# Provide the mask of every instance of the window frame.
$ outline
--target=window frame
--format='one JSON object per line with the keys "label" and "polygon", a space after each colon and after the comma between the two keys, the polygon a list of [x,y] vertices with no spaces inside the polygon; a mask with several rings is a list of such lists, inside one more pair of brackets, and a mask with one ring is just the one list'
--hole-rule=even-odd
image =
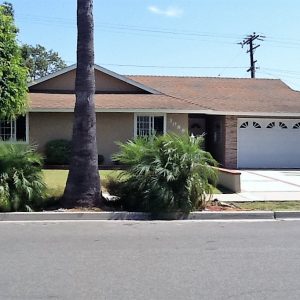
{"label": "window frame", "polygon": [[[15,134],[14,139],[6,140],[5,141],[1,140],[1,135],[0,138],[0,143],[5,143],[22,144],[28,144],[29,142],[29,115],[27,112],[25,115],[25,141],[20,140],[16,140],[17,132],[17,124],[16,120],[11,119],[11,125],[14,121],[14,127],[15,129],[14,136]],[[12,128],[11,130],[11,135],[12,133]]]}
{"label": "window frame", "polygon": [[147,112],[143,113],[144,112],[140,112],[138,113],[134,113],[134,136],[135,138],[138,137],[137,130],[137,121],[138,117],[163,117],[163,135],[165,135],[167,130],[166,129],[167,119],[167,114],[165,113],[151,113]]}

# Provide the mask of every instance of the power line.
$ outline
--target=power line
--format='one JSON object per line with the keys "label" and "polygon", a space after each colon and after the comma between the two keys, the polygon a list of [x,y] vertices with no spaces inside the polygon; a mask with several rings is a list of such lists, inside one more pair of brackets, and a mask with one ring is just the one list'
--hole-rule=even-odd
{"label": "power line", "polygon": [[295,70],[278,69],[271,68],[263,68],[264,70],[268,70],[280,73],[284,73],[294,75],[300,75],[300,72]]}
{"label": "power line", "polygon": [[[230,62],[224,67],[222,69],[219,73],[218,76],[222,76],[222,72],[223,73],[225,69],[233,68],[235,67],[230,67],[230,65],[242,54],[240,53],[242,52],[238,51],[235,56],[234,56],[232,60],[230,60]],[[243,68],[244,70],[244,67],[236,67],[239,68]]]}
{"label": "power line", "polygon": [[[223,34],[206,32],[202,32],[186,30],[178,30],[166,28],[144,27],[133,25],[121,24],[109,23],[97,22],[97,19],[95,22],[95,29],[100,28],[103,32],[103,29],[108,32],[137,34],[138,33],[145,35],[154,34],[157,36],[161,36],[171,38],[171,37],[176,38],[182,39],[182,36],[187,37],[193,38],[198,41],[200,37],[204,42],[215,42],[227,44],[234,44],[236,40],[241,38],[241,35],[231,34]],[[17,20],[28,21],[31,23],[35,23],[52,26],[55,25],[63,25],[66,27],[76,27],[75,21],[71,19],[58,18],[52,17],[30,15],[16,14],[18,16]],[[234,40],[229,43],[228,39]],[[203,40],[204,37],[207,40]]]}
{"label": "power line", "polygon": [[[207,32],[202,32],[186,30],[178,30],[167,28],[143,27],[135,25],[121,24],[113,23],[97,22],[97,19],[95,22],[95,27],[99,26],[113,29],[132,30],[146,32],[158,33],[180,35],[185,35],[207,37],[226,38],[233,39],[233,38],[237,39],[241,38],[241,35],[231,34],[223,34]],[[52,26],[54,22],[58,24],[70,25],[76,27],[76,23],[74,20],[70,19],[52,17],[44,16],[40,16],[24,14],[16,14],[17,16],[21,16],[17,19],[23,20],[27,20],[32,22],[51,23]]]}
{"label": "power line", "polygon": [[[202,32],[187,30],[179,30],[167,28],[149,27],[125,24],[97,22],[97,19],[95,23],[95,28],[101,28],[102,31],[124,34],[122,33],[137,35],[170,38],[174,39],[195,40],[207,42],[230,44],[235,44],[237,40],[241,39],[242,35],[238,34]],[[76,22],[72,19],[61,18],[45,16],[41,16],[25,14],[17,14],[18,20],[45,25],[53,26],[55,25],[60,26],[62,25],[66,27],[76,27]],[[300,40],[278,37],[269,37],[265,42],[272,44],[272,47],[289,48],[300,48]],[[184,38],[182,37],[188,37],[191,39]],[[228,41],[232,39],[232,42]]]}
{"label": "power line", "polygon": [[[156,65],[145,65],[129,64],[107,63],[98,62],[97,64],[103,66],[127,67],[140,68],[147,68],[168,69],[221,69],[221,71],[218,76],[220,76],[224,69],[244,69],[247,67],[245,66],[241,66],[239,67],[226,65],[228,66],[178,66]],[[258,68],[261,70],[266,70],[264,72],[260,71],[260,73],[264,73],[266,74],[276,76],[273,74],[265,72],[268,71],[270,71],[281,74],[285,74],[286,73],[289,77],[293,77],[290,75],[300,75],[300,71],[290,70],[277,69],[269,68]],[[74,64],[77,62],[75,61],[66,61],[67,63]],[[240,55],[236,55],[233,60],[237,58]]]}
{"label": "power line", "polygon": [[[282,73],[274,71],[273,72],[267,71],[263,71],[259,70],[260,73],[270,75],[278,79],[283,78],[299,79],[300,79],[300,77],[297,77]],[[262,70],[265,70],[263,67]]]}
{"label": "power line", "polygon": [[109,66],[128,67],[147,68],[173,69],[242,69],[246,67],[241,67],[231,66],[233,67],[227,66],[175,66],[157,65],[144,65],[126,64],[120,64],[102,63],[98,63],[101,65]]}

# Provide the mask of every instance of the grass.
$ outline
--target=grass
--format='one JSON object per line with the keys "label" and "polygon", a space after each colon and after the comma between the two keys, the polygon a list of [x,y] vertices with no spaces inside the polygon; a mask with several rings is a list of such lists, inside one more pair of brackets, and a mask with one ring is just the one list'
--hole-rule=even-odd
{"label": "grass", "polygon": [[266,201],[264,202],[235,202],[234,204],[238,207],[244,210],[262,210],[275,211],[300,210],[300,201]]}
{"label": "grass", "polygon": [[[68,174],[68,170],[43,170],[43,174],[45,179],[46,186],[47,184],[49,194],[54,197],[58,197],[62,196],[65,187]],[[115,177],[119,175],[121,171],[117,170],[101,170],[100,172],[99,170],[101,181],[102,189],[106,191],[106,185],[108,177]]]}
{"label": "grass", "polygon": [[[68,170],[43,170],[43,172],[46,184],[48,188],[50,196],[56,197],[60,197],[63,193],[65,186],[67,178],[68,172]],[[122,171],[116,170],[101,170],[100,172],[99,170],[101,180],[102,190],[106,192],[106,185],[109,177],[117,177],[120,173]],[[219,188],[215,187],[213,189],[213,194],[219,194],[224,193]]]}
{"label": "grass", "polygon": [[[267,201],[263,202],[235,202],[234,204],[238,207],[243,210],[266,210],[270,211],[281,210],[300,210],[300,201]],[[60,197],[63,193],[65,186],[68,174],[68,170],[43,170],[45,181],[47,185],[50,196],[55,197]],[[117,177],[121,171],[117,170],[101,170],[100,173],[102,189],[105,191],[108,178],[111,177]],[[222,187],[214,188],[213,194],[220,194],[226,192]]]}
{"label": "grass", "polygon": [[213,192],[211,193],[216,194],[222,194],[223,193],[222,189],[218,186],[219,187],[213,187]]}

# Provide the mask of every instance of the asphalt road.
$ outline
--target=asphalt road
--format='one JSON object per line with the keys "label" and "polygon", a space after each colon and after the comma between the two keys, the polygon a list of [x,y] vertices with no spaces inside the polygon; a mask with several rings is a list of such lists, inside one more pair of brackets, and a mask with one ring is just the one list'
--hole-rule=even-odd
{"label": "asphalt road", "polygon": [[300,221],[240,222],[130,222],[112,221],[114,222],[48,223],[0,223],[0,299],[31,299],[110,299],[165,299],[240,299],[300,299]]}

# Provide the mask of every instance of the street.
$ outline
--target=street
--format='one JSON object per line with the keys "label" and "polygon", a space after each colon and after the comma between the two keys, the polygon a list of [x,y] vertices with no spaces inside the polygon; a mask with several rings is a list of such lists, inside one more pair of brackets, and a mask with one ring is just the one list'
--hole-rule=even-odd
{"label": "street", "polygon": [[8,300],[13,299],[31,300],[38,299],[139,299],[210,299],[300,299],[300,221],[232,222],[201,222],[185,221],[157,222],[102,221],[98,222],[38,222],[0,223],[0,299]]}

